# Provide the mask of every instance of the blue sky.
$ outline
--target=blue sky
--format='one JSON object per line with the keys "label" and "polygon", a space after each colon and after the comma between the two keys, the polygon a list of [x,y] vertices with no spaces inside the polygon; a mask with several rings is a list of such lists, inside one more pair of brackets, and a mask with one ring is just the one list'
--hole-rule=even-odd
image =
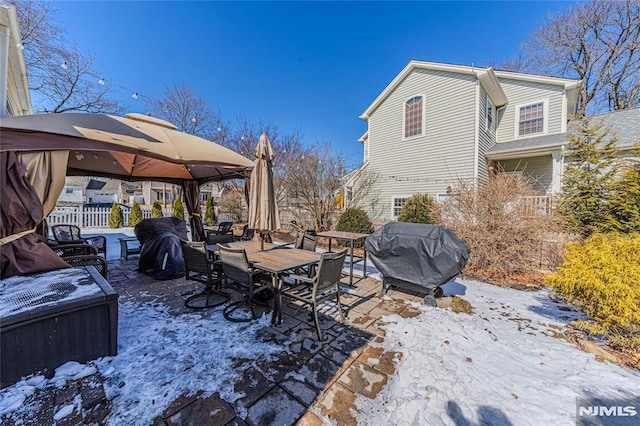
{"label": "blue sky", "polygon": [[136,101],[131,96],[134,91],[146,96],[161,96],[167,87],[184,83],[209,102],[214,111],[220,111],[227,122],[240,115],[255,123],[260,121],[273,123],[283,132],[301,129],[305,142],[331,141],[334,149],[347,156],[347,166],[356,167],[362,160],[362,145],[355,140],[366,131],[366,123],[358,117],[404,66],[412,59],[469,65],[503,61],[514,54],[523,38],[541,24],[548,13],[566,7],[566,2],[202,2],[149,2],[143,1],[99,2],[58,2],[61,9],[58,18],[67,31],[68,38],[76,41],[83,52],[95,55],[97,69],[116,86],[114,96],[125,102],[131,112],[146,112],[140,98]]}

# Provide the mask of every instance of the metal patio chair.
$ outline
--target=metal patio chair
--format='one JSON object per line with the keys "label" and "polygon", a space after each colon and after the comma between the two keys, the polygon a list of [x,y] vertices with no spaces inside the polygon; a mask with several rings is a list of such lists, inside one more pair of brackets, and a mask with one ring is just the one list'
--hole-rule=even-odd
{"label": "metal patio chair", "polygon": [[281,290],[282,295],[312,306],[313,316],[314,322],[319,341],[323,339],[318,319],[318,305],[326,300],[335,298],[341,323],[344,319],[340,298],[340,283],[341,275],[347,251],[346,249],[340,252],[328,253],[322,253],[316,274],[312,277],[296,275],[289,276],[300,283]]}
{"label": "metal patio chair", "polygon": [[103,254],[106,260],[107,241],[105,236],[82,237],[80,228],[74,225],[60,224],[58,225],[53,225],[51,228],[54,238],[59,244],[79,244],[83,243],[92,245],[97,248],[98,252]]}
{"label": "metal patio chair", "polygon": [[[229,299],[229,295],[220,291],[221,277],[221,269],[220,264],[210,260],[206,247],[204,242],[189,242],[181,241],[181,245],[185,264],[185,276],[187,280],[192,279],[204,283],[206,286],[204,291],[193,295],[187,298],[185,302],[185,306],[192,309],[202,309],[215,307],[226,303]],[[191,277],[190,274],[196,274]]]}

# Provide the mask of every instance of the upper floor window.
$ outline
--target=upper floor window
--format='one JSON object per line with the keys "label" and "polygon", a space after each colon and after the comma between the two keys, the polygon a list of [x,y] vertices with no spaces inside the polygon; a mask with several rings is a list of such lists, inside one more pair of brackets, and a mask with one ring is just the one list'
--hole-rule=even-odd
{"label": "upper floor window", "polygon": [[73,194],[74,192],[73,188],[69,187],[66,187],[65,190],[65,194]]}
{"label": "upper floor window", "polygon": [[404,104],[404,138],[409,138],[423,135],[424,119],[424,96],[418,95],[407,100]]}
{"label": "upper floor window", "polygon": [[407,198],[405,197],[394,197],[392,201],[392,209],[393,217],[396,218],[400,215],[401,211],[407,200]]}
{"label": "upper floor window", "polygon": [[517,136],[524,136],[542,133],[545,133],[545,116],[546,104],[544,100],[536,103],[520,106],[517,109]]}
{"label": "upper floor window", "polygon": [[487,95],[486,100],[486,116],[485,125],[486,123],[485,130],[487,131],[491,131],[495,129],[494,124],[495,111],[495,107],[490,99]]}

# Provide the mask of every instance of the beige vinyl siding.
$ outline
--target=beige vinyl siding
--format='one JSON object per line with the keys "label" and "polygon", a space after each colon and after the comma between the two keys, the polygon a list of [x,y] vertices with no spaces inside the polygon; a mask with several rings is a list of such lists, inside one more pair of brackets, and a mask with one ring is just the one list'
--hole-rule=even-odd
{"label": "beige vinyl siding", "polygon": [[547,101],[547,134],[561,133],[562,127],[562,97],[563,87],[558,85],[543,84],[510,79],[500,78],[500,82],[509,102],[505,109],[501,111],[496,137],[497,143],[509,141],[516,139],[515,132],[516,127],[517,107],[541,101]]}
{"label": "beige vinyl siding", "polygon": [[552,188],[553,175],[553,161],[551,155],[544,155],[546,156],[531,157],[500,161],[498,167],[506,172],[522,171],[524,176],[531,178],[533,180],[534,188],[543,192],[551,192]]}
{"label": "beige vinyl siding", "polygon": [[[475,93],[474,76],[426,70],[414,70],[371,114],[369,120],[369,164],[379,173],[378,194],[380,217],[371,217],[375,220],[391,219],[393,197],[404,197],[419,193],[427,193],[433,196],[445,192],[448,185],[452,185],[459,179],[473,178]],[[403,103],[414,95],[424,95],[424,104],[426,115],[424,136],[403,140]],[[377,212],[371,211],[371,216],[378,216]]]}
{"label": "beige vinyl siding", "polygon": [[479,136],[478,179],[486,179],[488,176],[488,168],[485,154],[495,143],[495,129],[497,126],[497,113],[493,116],[494,124],[494,130],[486,130],[486,114],[487,96],[485,91],[481,85],[480,92],[480,98]]}

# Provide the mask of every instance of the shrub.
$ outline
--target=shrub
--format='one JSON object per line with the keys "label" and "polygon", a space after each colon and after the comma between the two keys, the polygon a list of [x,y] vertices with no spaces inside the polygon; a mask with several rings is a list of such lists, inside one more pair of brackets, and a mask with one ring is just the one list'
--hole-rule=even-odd
{"label": "shrub", "polygon": [[153,205],[152,206],[151,217],[154,218],[159,218],[164,216],[163,214],[162,207],[161,203],[158,201],[154,201]]}
{"label": "shrub", "polygon": [[452,190],[451,195],[438,205],[439,210],[438,215],[442,224],[450,228],[470,250],[469,267],[474,269],[482,278],[498,283],[503,283],[507,278],[524,273],[534,262],[538,267],[541,256],[541,249],[546,234],[559,229],[559,220],[553,216],[547,215],[532,208],[525,196],[537,194],[528,178],[500,173],[492,177],[478,182],[460,181]]}
{"label": "shrub", "polygon": [[175,199],[173,209],[173,216],[182,219],[184,219],[185,215],[184,212],[184,207],[182,202],[180,196],[177,196]]}
{"label": "shrub", "polygon": [[[368,234],[373,232],[373,224],[364,210],[355,207],[346,209],[339,219],[336,226],[336,230],[340,231],[360,233]],[[354,247],[360,248],[364,246],[364,240],[354,241]],[[342,241],[338,241],[341,246],[350,246],[350,242]]]}
{"label": "shrub", "polygon": [[416,223],[431,224],[436,223],[434,211],[434,200],[427,194],[421,194],[417,193],[407,199],[397,219],[398,222],[405,222]]}
{"label": "shrub", "polygon": [[207,200],[206,204],[205,217],[205,221],[206,225],[210,226],[214,226],[217,222],[217,219],[213,202],[213,197],[209,197]]}
{"label": "shrub", "polygon": [[129,218],[128,226],[134,227],[136,225],[143,219],[142,212],[140,206],[140,204],[136,201],[135,200],[132,206]]}
{"label": "shrub", "polygon": [[583,243],[577,242],[568,244],[565,251],[565,260],[557,272],[548,276],[547,283],[560,293],[570,302],[578,304],[592,321],[578,321],[578,325],[591,332],[604,335],[610,345],[618,349],[633,352],[640,352],[640,234],[625,236],[594,234]]}
{"label": "shrub", "polygon": [[124,226],[124,216],[121,208],[118,203],[114,202],[113,203],[111,208],[111,212],[109,217],[108,224],[110,228],[119,228]]}

